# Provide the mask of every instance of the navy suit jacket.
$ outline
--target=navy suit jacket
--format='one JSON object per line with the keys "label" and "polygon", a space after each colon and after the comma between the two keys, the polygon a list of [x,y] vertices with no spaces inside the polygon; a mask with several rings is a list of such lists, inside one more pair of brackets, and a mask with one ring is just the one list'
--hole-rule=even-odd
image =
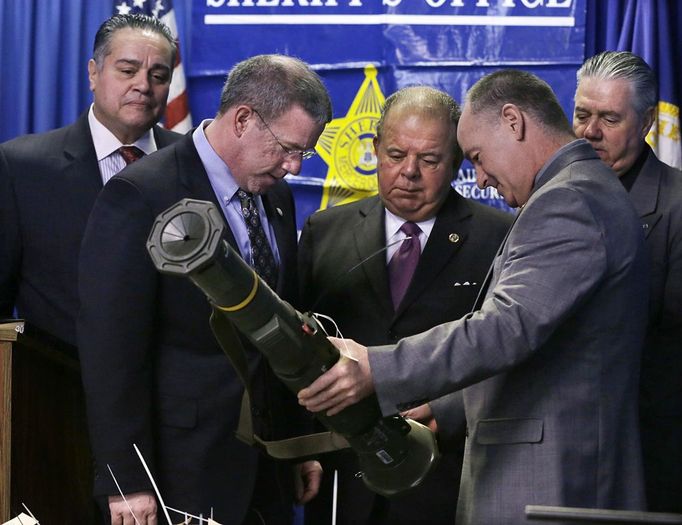
{"label": "navy suit jacket", "polygon": [[[378,196],[351,204],[332,208],[309,217],[302,232],[299,251],[301,291],[306,307],[333,317],[344,336],[368,345],[387,344],[445,322],[457,319],[470,311],[488,268],[512,220],[512,215],[466,199],[452,189],[440,210],[405,297],[396,312],[391,301],[385,251],[369,257],[385,245],[385,209]],[[369,491],[355,474],[359,469],[352,452],[344,452],[322,459],[326,472],[320,496],[306,506],[306,521],[311,524],[329,522],[331,507],[331,485],[333,469],[339,470],[339,523],[373,523],[386,522],[453,523],[462,457],[460,436],[433,473],[418,489],[391,499],[389,504]],[[370,256],[352,272],[347,271]]]}
{"label": "navy suit jacket", "polygon": [[[0,317],[9,317],[16,305],[19,314],[32,325],[72,345],[76,343],[75,320],[78,309],[77,282],[77,267],[80,245],[89,213],[102,186],[102,182],[88,122],[88,112],[85,111],[76,122],[68,126],[42,134],[23,136],[0,145],[0,270]],[[159,150],[177,140],[182,135],[154,126],[154,135]]]}
{"label": "navy suit jacket", "polygon": [[[151,467],[167,506],[207,516],[212,508],[219,523],[241,523],[251,498],[259,466],[275,464],[235,438],[243,390],[241,382],[215,340],[208,324],[210,309],[206,296],[187,279],[162,275],[154,268],[145,246],[156,216],[185,197],[211,201],[220,209],[206,173],[189,134],[173,145],[130,165],[107,184],[94,205],[82,246],[79,277],[82,308],[78,320],[78,342],[87,402],[89,425],[97,469],[95,488],[97,494],[117,494],[106,465],[110,465],[125,493],[152,488],[131,446],[137,443]],[[270,189],[263,199],[268,218],[273,227],[281,259],[277,292],[289,301],[297,294],[295,208],[289,187],[283,180]],[[266,378],[268,369],[253,348],[247,352],[257,396],[252,401],[256,427],[266,439],[287,436],[295,422],[285,416],[296,412],[294,395],[287,395],[282,385]],[[271,499],[280,498],[291,512],[290,486],[292,477],[290,469],[273,466]],[[231,231],[227,240],[235,246]]]}

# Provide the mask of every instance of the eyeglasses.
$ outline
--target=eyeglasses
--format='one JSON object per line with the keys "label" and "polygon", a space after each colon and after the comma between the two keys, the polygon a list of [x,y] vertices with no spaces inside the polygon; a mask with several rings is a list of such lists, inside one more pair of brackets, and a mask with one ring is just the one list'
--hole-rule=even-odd
{"label": "eyeglasses", "polygon": [[285,154],[285,155],[289,157],[294,156],[299,156],[303,160],[307,160],[316,155],[315,149],[299,150],[290,149],[282,144],[278,138],[270,128],[266,122],[257,110],[253,109],[254,113],[256,113],[266,128],[280,147],[281,147]]}

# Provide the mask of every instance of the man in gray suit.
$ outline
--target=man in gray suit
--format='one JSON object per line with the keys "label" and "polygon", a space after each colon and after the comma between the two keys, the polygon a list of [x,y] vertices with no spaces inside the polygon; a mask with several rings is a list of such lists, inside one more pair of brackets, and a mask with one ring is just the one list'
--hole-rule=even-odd
{"label": "man in gray suit", "polygon": [[575,133],[589,141],[606,164],[612,167],[629,194],[640,218],[651,257],[651,283],[648,328],[643,352],[640,388],[640,421],[648,508],[653,511],[682,513],[682,389],[682,352],[679,347],[682,336],[682,173],[660,161],[645,140],[654,120],[657,103],[657,81],[654,73],[644,60],[629,52],[606,51],[587,60],[579,70],[573,124]]}
{"label": "man in gray suit", "polygon": [[469,91],[458,130],[458,142],[476,169],[478,186],[495,186],[510,206],[522,208],[492,266],[488,284],[477,310],[461,319],[399,341],[398,345],[369,348],[347,340],[346,357],[299,395],[299,401],[311,410],[335,413],[375,391],[383,413],[389,415],[450,393],[444,402],[432,403],[439,427],[458,424],[464,414],[468,431],[457,513],[457,524],[525,524],[524,505],[533,504],[602,508],[643,509],[644,495],[637,415],[637,389],[641,346],[645,330],[648,267],[641,226],[627,195],[612,170],[603,164],[586,140],[577,140],[550,86],[530,73],[506,69],[484,77]]}

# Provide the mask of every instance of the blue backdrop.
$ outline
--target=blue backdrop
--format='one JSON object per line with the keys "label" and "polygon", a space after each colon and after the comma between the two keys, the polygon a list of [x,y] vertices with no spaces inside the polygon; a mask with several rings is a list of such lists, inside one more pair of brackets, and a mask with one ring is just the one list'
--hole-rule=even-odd
{"label": "blue backdrop", "polygon": [[[631,49],[645,57],[662,77],[662,96],[679,107],[682,73],[679,29],[682,25],[682,6],[666,0],[489,0],[490,7],[475,7],[481,2],[462,0],[463,7],[451,7],[455,2],[440,0],[309,0],[174,0],[194,124],[214,114],[225,73],[237,61],[256,53],[278,52],[296,55],[313,64],[328,85],[333,101],[335,119],[318,144],[319,156],[305,163],[301,177],[292,180],[299,210],[299,223],[314,210],[374,192],[374,160],[369,145],[376,116],[385,96],[406,85],[417,83],[433,85],[461,100],[468,87],[485,73],[499,67],[518,67],[533,71],[553,85],[567,114],[571,114],[576,70],[585,57],[605,49]],[[0,142],[25,133],[43,131],[71,123],[90,103],[86,69],[96,28],[113,12],[112,0],[0,0]],[[465,165],[454,184],[461,193],[504,208],[493,192],[480,193],[473,183],[473,171]]]}

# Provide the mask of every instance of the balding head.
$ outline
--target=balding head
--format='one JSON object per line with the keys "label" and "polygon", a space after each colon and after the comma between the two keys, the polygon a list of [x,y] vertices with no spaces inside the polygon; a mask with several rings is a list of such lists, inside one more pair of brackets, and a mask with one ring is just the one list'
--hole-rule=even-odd
{"label": "balding head", "polygon": [[457,104],[447,93],[428,87],[408,87],[400,90],[388,98],[382,112],[377,128],[377,136],[374,141],[377,158],[377,171],[380,197],[388,210],[406,220],[417,222],[427,220],[436,215],[450,192],[450,186],[463,157],[456,138],[460,110]]}

